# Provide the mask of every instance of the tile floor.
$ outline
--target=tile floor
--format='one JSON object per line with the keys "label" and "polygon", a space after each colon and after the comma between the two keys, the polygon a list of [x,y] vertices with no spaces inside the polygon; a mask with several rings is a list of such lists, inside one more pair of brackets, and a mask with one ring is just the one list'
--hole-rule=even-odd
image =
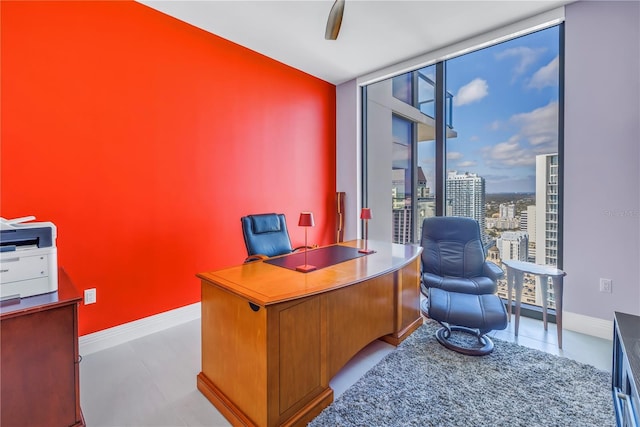
{"label": "tile floor", "polygon": [[[221,427],[230,425],[196,388],[196,376],[200,370],[200,321],[196,320],[110,348],[84,356],[80,366],[81,407],[88,427],[155,426],[202,426]],[[563,331],[563,350],[558,350],[555,324],[549,324],[549,329],[545,333],[541,321],[522,317],[520,324],[519,337],[514,337],[512,322],[506,330],[491,332],[493,337],[564,356],[593,365],[602,370],[611,371],[612,342],[570,331]],[[336,398],[395,347],[377,340],[361,351],[330,382]]]}

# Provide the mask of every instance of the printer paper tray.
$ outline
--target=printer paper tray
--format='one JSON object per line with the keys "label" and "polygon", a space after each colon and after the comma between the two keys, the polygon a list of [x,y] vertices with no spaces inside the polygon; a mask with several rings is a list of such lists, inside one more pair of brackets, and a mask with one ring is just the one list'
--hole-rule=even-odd
{"label": "printer paper tray", "polygon": [[20,298],[24,298],[36,295],[57,291],[57,276],[54,278],[44,277],[9,283],[4,283],[0,284],[0,298],[4,299],[8,297],[19,296]]}

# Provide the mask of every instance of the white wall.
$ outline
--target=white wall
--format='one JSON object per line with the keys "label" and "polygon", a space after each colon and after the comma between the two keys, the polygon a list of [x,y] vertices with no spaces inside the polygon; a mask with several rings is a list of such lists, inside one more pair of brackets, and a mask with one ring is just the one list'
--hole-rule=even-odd
{"label": "white wall", "polygon": [[337,192],[345,192],[344,241],[353,240],[359,236],[358,228],[360,224],[358,212],[361,205],[361,167],[360,120],[358,87],[355,80],[336,86],[336,166],[337,174],[336,178]]}
{"label": "white wall", "polygon": [[390,82],[386,81],[371,86],[367,91],[367,138],[369,142],[367,146],[367,160],[368,168],[366,177],[368,186],[367,203],[372,210],[373,219],[369,222],[369,238],[375,240],[392,241],[393,212],[391,208],[392,204],[392,169],[393,145],[390,140],[392,133],[392,110],[377,98],[384,97],[385,89],[390,93]]}
{"label": "white wall", "polygon": [[[614,310],[640,315],[640,61],[640,2],[581,1],[566,6],[565,101],[564,268],[568,273],[565,280],[564,303],[565,311],[611,321]],[[613,279],[612,294],[599,292],[599,278]]]}
{"label": "white wall", "polygon": [[[639,2],[580,1],[566,6],[565,142],[564,255],[564,268],[567,272],[564,295],[565,328],[604,337],[611,337],[610,323],[615,310],[640,315],[640,42],[640,6]],[[358,114],[358,90],[356,82],[352,81],[337,87],[338,117],[338,191],[349,191],[360,199],[360,157],[352,155],[359,145],[360,118]],[[605,294],[598,292],[599,277],[613,279],[613,294]],[[347,218],[357,224],[357,206],[347,208]],[[358,180],[349,178],[357,168]],[[353,158],[357,166],[350,162]]]}

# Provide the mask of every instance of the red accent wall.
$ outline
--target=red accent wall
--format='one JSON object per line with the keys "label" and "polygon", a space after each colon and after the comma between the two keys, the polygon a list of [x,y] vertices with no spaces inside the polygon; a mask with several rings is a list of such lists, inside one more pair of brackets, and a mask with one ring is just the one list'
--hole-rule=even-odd
{"label": "red accent wall", "polygon": [[248,213],[285,212],[293,245],[304,243],[304,231],[296,226],[299,211],[314,211],[316,227],[309,230],[309,243],[328,244],[334,240],[335,152],[335,86],[132,1],[11,2],[1,1],[1,215],[6,218],[30,215],[58,225],[58,260],[80,290],[97,287],[97,304],[81,306],[79,332],[83,335],[200,301],[200,287],[194,274],[240,263],[246,256],[239,218]]}

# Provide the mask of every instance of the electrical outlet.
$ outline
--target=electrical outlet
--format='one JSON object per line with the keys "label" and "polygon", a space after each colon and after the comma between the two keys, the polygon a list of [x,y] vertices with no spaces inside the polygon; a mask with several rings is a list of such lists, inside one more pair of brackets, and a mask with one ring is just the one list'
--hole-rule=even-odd
{"label": "electrical outlet", "polygon": [[92,304],[96,303],[96,290],[97,289],[94,288],[90,289],[86,289],[84,292],[84,303],[85,305]]}
{"label": "electrical outlet", "polygon": [[600,278],[600,292],[608,293],[612,293],[612,279]]}

